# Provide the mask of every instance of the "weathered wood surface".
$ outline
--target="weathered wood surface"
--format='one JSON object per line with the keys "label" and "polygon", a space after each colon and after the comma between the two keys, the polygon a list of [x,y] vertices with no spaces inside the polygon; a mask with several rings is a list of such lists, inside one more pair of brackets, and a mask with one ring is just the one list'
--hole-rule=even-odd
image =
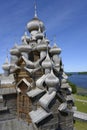
{"label": "weathered wood surface", "polygon": [[1,121],[0,122],[0,130],[33,130],[32,124],[29,125],[25,122],[21,120],[15,119],[11,119],[13,120]]}
{"label": "weathered wood surface", "polygon": [[0,88],[0,93],[1,95],[12,94],[16,93],[16,91],[15,87],[9,87],[5,88]]}
{"label": "weathered wood surface", "polygon": [[80,111],[75,111],[74,113],[74,117],[77,121],[77,119],[80,120],[87,121],[87,113],[79,112]]}
{"label": "weathered wood surface", "polygon": [[[0,121],[2,121],[14,118],[17,116],[17,98],[16,100],[17,95],[15,94],[11,94],[13,95],[4,95],[3,98],[3,103],[0,103],[0,107],[2,111],[0,111]],[[2,108],[3,108],[3,109],[2,110]],[[7,109],[6,110],[6,108],[7,108]]]}

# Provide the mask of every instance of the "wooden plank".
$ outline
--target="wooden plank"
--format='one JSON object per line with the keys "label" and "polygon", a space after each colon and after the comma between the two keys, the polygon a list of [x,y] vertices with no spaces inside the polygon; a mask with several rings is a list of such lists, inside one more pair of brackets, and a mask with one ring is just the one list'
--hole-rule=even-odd
{"label": "wooden plank", "polygon": [[76,120],[80,120],[87,121],[87,113],[79,112],[80,111],[75,111],[74,113],[74,117]]}

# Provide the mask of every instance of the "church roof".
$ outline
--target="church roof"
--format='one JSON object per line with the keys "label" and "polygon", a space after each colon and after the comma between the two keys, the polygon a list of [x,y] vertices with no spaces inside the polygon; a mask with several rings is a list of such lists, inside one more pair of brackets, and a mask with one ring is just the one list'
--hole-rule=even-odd
{"label": "church roof", "polygon": [[[37,126],[39,124],[40,126],[40,122],[47,118],[51,116],[52,115],[51,111],[50,113],[46,112],[43,108],[39,108],[35,111],[31,111],[29,114],[34,124],[35,123]],[[51,118],[50,117],[50,119],[51,119]],[[44,122],[43,121],[43,123],[44,123]]]}
{"label": "church roof", "polygon": [[36,88],[32,90],[28,92],[27,91],[27,95],[32,98],[46,91],[38,88]]}
{"label": "church roof", "polygon": [[1,84],[13,84],[15,82],[13,74],[8,75],[10,76],[5,76],[3,73],[0,77]]}
{"label": "church roof", "polygon": [[6,88],[0,88],[0,94],[4,95],[8,94],[12,94],[16,93],[16,89],[13,87],[8,87]]}
{"label": "church roof", "polygon": [[44,96],[41,97],[43,98],[40,98],[39,102],[41,106],[45,109],[48,109],[49,107],[49,105],[55,97],[56,93],[54,90],[50,95],[48,91]]}

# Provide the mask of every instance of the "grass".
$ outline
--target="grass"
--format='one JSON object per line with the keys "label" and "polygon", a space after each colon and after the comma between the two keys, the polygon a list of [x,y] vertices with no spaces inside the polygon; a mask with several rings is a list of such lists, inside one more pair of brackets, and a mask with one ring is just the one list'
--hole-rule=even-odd
{"label": "grass", "polygon": [[[78,111],[84,112],[87,113],[87,102],[84,102],[75,100],[75,106],[76,106]],[[77,99],[87,101],[87,96],[75,95],[74,94],[74,98]]]}
{"label": "grass", "polygon": [[81,112],[87,113],[87,103],[76,101],[75,104],[77,106],[77,110]]}
{"label": "grass", "polygon": [[76,120],[75,126],[76,130],[87,130],[87,122],[77,121]]}
{"label": "grass", "polygon": [[[75,100],[75,106],[76,106],[78,111],[82,112],[87,113],[87,102],[84,102],[84,101],[87,101],[87,89],[82,88],[75,86],[77,89],[77,94],[74,95],[74,98],[77,99],[81,100],[81,101]],[[74,125],[75,129],[76,130],[87,130],[87,122],[82,121],[78,120],[77,119]],[[83,100],[84,100],[83,103],[82,100]],[[72,86],[73,86],[73,85],[72,84]]]}
{"label": "grass", "polygon": [[87,96],[87,89],[82,88],[78,87],[77,88],[77,94],[85,96]]}
{"label": "grass", "polygon": [[[87,113],[87,102],[86,103],[78,101],[75,101],[75,105],[77,106],[77,110],[83,112]],[[75,126],[76,130],[87,130],[87,122],[79,121],[77,120],[74,126]],[[87,96],[75,95],[74,94],[75,99],[83,100],[87,101],[87,100]]]}
{"label": "grass", "polygon": [[87,96],[78,95],[74,95],[74,98],[77,99],[83,100],[87,101]]}

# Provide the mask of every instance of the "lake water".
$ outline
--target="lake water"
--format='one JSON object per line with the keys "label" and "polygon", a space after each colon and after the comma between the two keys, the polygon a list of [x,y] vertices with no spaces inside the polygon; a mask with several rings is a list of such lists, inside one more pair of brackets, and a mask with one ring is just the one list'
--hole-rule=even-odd
{"label": "lake water", "polygon": [[79,87],[86,88],[87,90],[87,74],[71,74],[73,75],[69,76],[68,80],[75,84]]}

